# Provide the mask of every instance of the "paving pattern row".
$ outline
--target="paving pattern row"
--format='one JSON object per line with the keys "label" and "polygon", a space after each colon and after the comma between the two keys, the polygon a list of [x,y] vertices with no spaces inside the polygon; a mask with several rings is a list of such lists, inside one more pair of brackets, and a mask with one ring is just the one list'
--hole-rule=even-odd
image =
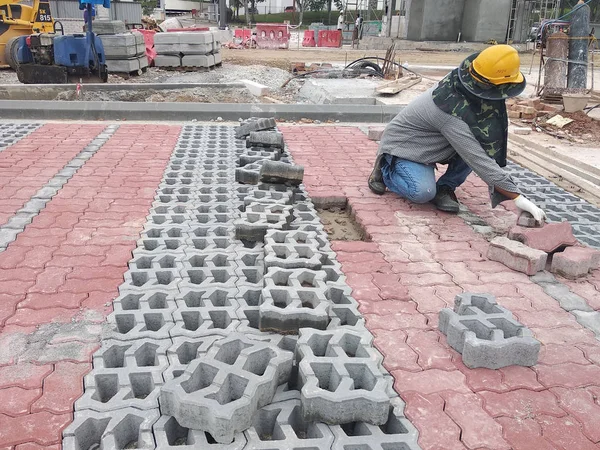
{"label": "paving pattern row", "polygon": [[[73,419],[73,402],[83,394],[83,378],[91,369],[91,355],[98,348],[102,326],[120,284],[152,202],[155,192],[180,131],[180,127],[155,125],[149,126],[123,124],[115,133],[68,181],[0,257],[0,399],[0,446],[4,448],[59,447],[63,430]],[[105,129],[106,125],[46,124],[41,129],[61,146],[57,136],[63,136],[66,154],[78,143],[78,148],[48,172],[48,178]],[[13,169],[1,167],[1,179],[11,178]],[[47,180],[35,178],[41,183],[35,187],[34,192]],[[40,164],[32,155],[32,165]],[[37,158],[44,160],[44,153],[38,153]]]}
{"label": "paving pattern row", "polygon": [[[395,378],[395,388],[406,403],[406,417],[419,429],[419,442],[422,448],[433,449],[487,448],[492,449],[596,449],[600,441],[597,424],[600,419],[600,345],[594,334],[582,326],[537,284],[524,274],[514,272],[485,258],[489,244],[479,229],[501,234],[516,222],[515,210],[510,202],[491,210],[486,184],[473,175],[457,191],[458,198],[468,207],[475,225],[468,225],[463,218],[438,212],[433,206],[412,204],[390,193],[380,197],[372,194],[366,184],[378,146],[355,127],[281,126],[290,152],[297,163],[305,165],[305,185],[313,200],[346,200],[356,222],[365,229],[369,242],[335,241],[331,243],[369,330],[375,335],[375,345],[384,355],[384,365]],[[500,305],[510,310],[517,320],[529,328],[541,345],[538,363],[532,367],[511,366],[496,370],[466,368],[458,353],[448,346],[446,339],[437,329],[439,310],[454,305],[455,296],[463,292],[494,294]],[[600,306],[600,272],[596,271],[581,281],[560,280],[597,310]]]}
{"label": "paving pattern row", "polygon": [[[208,448],[312,448],[417,449],[417,431],[403,415],[404,404],[392,388],[392,378],[381,364],[382,357],[372,346],[373,336],[366,330],[313,205],[302,186],[236,184],[238,158],[260,151],[235,138],[234,126],[184,126],[157,192],[145,225],[103,333],[102,346],[93,357],[93,369],[85,378],[85,393],[75,404],[75,420],[64,432],[63,446],[68,449],[99,444],[108,449],[142,441],[145,448],[202,445]],[[304,351],[293,356],[299,328],[305,333]],[[326,329],[316,345],[306,325]],[[325,353],[329,343],[338,342],[339,354]],[[253,217],[265,215],[266,231],[255,233],[263,226]],[[267,373],[278,374],[267,385],[263,379]],[[235,237],[240,228],[248,229],[248,235]],[[279,161],[292,162],[291,157],[284,152]],[[260,330],[292,332],[289,336]],[[290,219],[271,218],[283,214]],[[261,169],[244,167],[247,172]],[[193,430],[200,425],[206,432]]]}

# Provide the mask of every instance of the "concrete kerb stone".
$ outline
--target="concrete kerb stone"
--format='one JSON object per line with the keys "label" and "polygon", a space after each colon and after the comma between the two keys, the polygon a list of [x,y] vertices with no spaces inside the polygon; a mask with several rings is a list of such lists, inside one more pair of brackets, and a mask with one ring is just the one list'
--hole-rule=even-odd
{"label": "concrete kerb stone", "polygon": [[158,397],[160,388],[163,383],[162,373],[168,366],[166,351],[172,341],[166,340],[139,339],[134,342],[104,341],[102,347],[93,357],[94,370],[84,378],[85,393],[75,404],[76,411],[89,409],[100,412],[117,410],[131,407],[137,409],[150,410],[158,408]]}
{"label": "concrete kerb stone", "polygon": [[454,310],[446,308],[442,309],[439,314],[439,329],[447,338],[448,345],[461,354],[464,364],[470,368],[484,367],[491,369],[496,369],[512,365],[531,366],[536,365],[540,347],[540,342],[534,339],[529,329],[525,327],[514,319],[509,311],[498,305],[494,297],[488,294],[472,294],[467,293],[456,296]]}
{"label": "concrete kerb stone", "polygon": [[253,424],[244,434],[248,442],[246,450],[280,450],[283,442],[285,442],[285,448],[291,450],[300,450],[304,449],[319,450],[331,449],[334,439],[329,427],[322,423],[308,422],[303,420],[300,399],[290,399],[265,406],[258,411]]}
{"label": "concrete kerb stone", "polygon": [[177,421],[175,417],[163,415],[153,426],[154,436],[156,440],[156,450],[166,450],[170,449],[187,450],[209,449],[220,450],[241,450],[246,448],[247,441],[243,433],[236,434],[232,443],[228,444],[218,444],[214,442],[214,438],[207,432],[192,429],[181,426]]}
{"label": "concrete kerb stone", "polygon": [[488,259],[500,262],[510,268],[517,271],[522,272],[528,275],[532,275],[544,269],[547,261],[547,254],[541,250],[533,249],[519,242],[503,237],[496,237],[490,243],[487,255]]}
{"label": "concrete kerb stone", "polygon": [[116,411],[98,412],[89,410],[76,412],[74,421],[63,431],[63,439],[62,448],[66,450],[76,450],[98,448],[114,450],[126,448],[133,443],[138,449],[153,449],[155,445],[151,427],[161,417],[158,409],[141,411],[133,408],[127,408]]}
{"label": "concrete kerb stone", "polygon": [[231,443],[235,435],[251,426],[253,416],[258,409],[270,403],[278,386],[289,379],[292,366],[293,354],[270,344],[252,340],[240,334],[235,333],[215,343],[204,358],[193,361],[181,376],[166,383],[161,390],[160,399],[161,409],[164,414],[174,416],[182,426],[209,432],[218,443]]}

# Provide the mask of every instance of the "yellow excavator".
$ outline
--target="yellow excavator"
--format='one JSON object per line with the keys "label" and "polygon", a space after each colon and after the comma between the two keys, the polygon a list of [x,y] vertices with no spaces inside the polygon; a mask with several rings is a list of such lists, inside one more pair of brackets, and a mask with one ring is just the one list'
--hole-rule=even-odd
{"label": "yellow excavator", "polygon": [[54,20],[51,13],[49,2],[37,0],[33,0],[33,6],[19,4],[17,0],[0,0],[0,68],[14,67],[12,63],[12,55],[14,54],[11,47],[17,44],[19,36],[28,35],[35,33],[54,33]]}

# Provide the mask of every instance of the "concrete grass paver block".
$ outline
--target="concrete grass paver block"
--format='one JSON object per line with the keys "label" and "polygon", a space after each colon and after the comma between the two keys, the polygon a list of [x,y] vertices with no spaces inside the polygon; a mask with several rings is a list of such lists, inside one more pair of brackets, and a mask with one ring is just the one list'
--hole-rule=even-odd
{"label": "concrete grass paver block", "polygon": [[298,186],[302,183],[304,174],[304,166],[287,164],[279,161],[266,160],[263,164],[260,170],[260,182],[279,184],[286,184],[294,186]]}
{"label": "concrete grass paver block", "polygon": [[252,203],[246,207],[246,211],[242,214],[241,218],[234,221],[235,227],[235,234],[237,239],[253,241],[264,241],[264,237],[269,229],[274,229],[281,230],[289,228],[292,217],[292,205],[268,204]]}
{"label": "concrete grass paver block", "polygon": [[225,337],[213,334],[200,337],[189,337],[181,336],[172,338],[172,343],[167,350],[167,356],[169,363],[169,367],[163,374],[165,381],[170,380],[179,376],[183,373],[191,361],[206,354],[215,342]]}
{"label": "concrete grass paver block", "polygon": [[294,199],[294,195],[292,191],[288,191],[284,192],[255,189],[245,197],[244,201],[244,205],[247,206],[253,203],[269,204],[274,203],[286,205],[292,204]]}
{"label": "concrete grass paver block", "polygon": [[301,329],[295,351],[295,355],[297,363],[307,358],[336,358],[340,360],[353,361],[369,361],[378,366],[382,364],[383,357],[373,346],[373,336],[365,329],[359,331],[354,329],[341,327],[337,329],[324,331],[306,328]]}
{"label": "concrete grass paver block", "polygon": [[249,135],[246,141],[246,148],[257,147],[266,147],[275,148],[283,150],[284,148],[284,141],[283,134],[279,132],[275,131],[252,131]]}
{"label": "concrete grass paver block", "polygon": [[387,391],[393,380],[384,377],[377,365],[368,361],[352,361],[336,358],[305,358],[299,364],[299,382],[304,420],[322,422],[333,425],[354,422],[367,422],[376,425],[383,425],[388,419],[390,400]]}
{"label": "concrete grass paver block", "polygon": [[509,239],[505,237],[496,237],[490,243],[487,255],[488,259],[500,262],[510,268],[517,271],[522,272],[528,275],[532,275],[544,269],[547,261],[547,253],[539,250],[528,247],[520,242]]}
{"label": "concrete grass paver block", "polygon": [[218,450],[241,450],[245,448],[247,443],[246,439],[243,433],[236,434],[232,443],[228,444],[220,444],[215,442],[213,437],[205,431],[195,430],[181,426],[177,421],[175,417],[163,415],[154,425],[153,429],[156,442],[156,450],[176,449],[181,450],[199,450],[203,449]]}
{"label": "concrete grass paver block", "polygon": [[88,410],[76,412],[74,421],[63,431],[63,437],[62,448],[66,450],[76,450],[96,448],[109,449],[118,449],[133,448],[150,450],[155,448],[155,444],[152,429],[153,424],[159,419],[160,413],[158,409],[141,411],[133,408],[127,408],[116,411],[98,412]]}
{"label": "concrete grass paver block", "polygon": [[176,325],[169,331],[172,337],[182,336],[191,337],[196,337],[214,335],[221,335],[225,336],[235,331],[239,323],[236,312],[236,308],[227,307],[211,308],[183,308],[179,307],[172,315]]}
{"label": "concrete grass paver block", "polygon": [[508,238],[518,241],[528,246],[548,253],[552,253],[562,247],[575,245],[578,241],[573,235],[573,228],[569,222],[562,222],[547,224],[541,228],[527,228],[516,226],[510,229]]}
{"label": "concrete grass paver block", "polygon": [[540,342],[533,338],[530,330],[525,327],[514,319],[509,311],[498,305],[494,297],[488,294],[475,294],[465,293],[456,296],[454,310],[446,308],[442,309],[439,314],[439,329],[447,338],[448,345],[461,354],[464,364],[470,368],[484,367],[491,369],[496,369],[512,365],[534,366],[537,362],[540,346]]}
{"label": "concrete grass paver block", "polygon": [[553,255],[550,271],[558,274],[570,279],[576,279],[588,275],[588,273],[600,266],[600,251],[587,247],[574,247],[568,247],[562,252],[558,252]]}
{"label": "concrete grass paver block", "polygon": [[257,413],[253,425],[243,433],[249,442],[244,450],[279,450],[283,448],[291,450],[300,450],[304,449],[319,450],[331,449],[333,442],[333,436],[327,425],[320,423],[303,421],[302,412],[302,406],[299,399],[292,399],[271,404],[260,409]]}
{"label": "concrete grass paver block", "polygon": [[258,118],[258,119],[249,121],[240,125],[240,126],[235,128],[235,135],[236,139],[244,139],[248,137],[251,132],[273,130],[276,126],[276,122],[274,118]]}
{"label": "concrete grass paver block", "polygon": [[182,426],[210,433],[216,442],[226,444],[232,442],[235,435],[251,426],[253,417],[257,410],[270,403],[278,386],[288,380],[292,369],[293,354],[269,343],[252,340],[239,333],[233,333],[226,338],[215,343],[203,358],[192,361],[184,373],[179,377],[166,383],[161,390],[160,398],[161,410],[164,414],[174,416]]}
{"label": "concrete grass paver block", "polygon": [[323,254],[317,250],[314,246],[303,244],[268,244],[264,246],[265,258],[265,264],[266,268],[277,267],[288,269],[298,269],[302,268],[314,270],[320,270],[322,265]]}
{"label": "concrete grass paver block", "polygon": [[326,297],[325,272],[302,269],[289,269],[271,268],[265,277],[265,284],[262,293],[262,302],[259,308],[259,327],[261,331],[274,331],[285,334],[297,334],[300,328],[310,328],[325,329],[329,323],[329,311],[331,304]]}
{"label": "concrete grass paver block", "polygon": [[102,346],[93,357],[94,370],[84,378],[85,391],[82,397],[76,402],[75,407],[77,411],[89,409],[101,412],[133,407],[137,409],[151,410],[158,407],[158,397],[160,388],[163,383],[162,373],[169,366],[166,353],[171,341],[164,340],[140,339],[133,342],[104,341]]}
{"label": "concrete grass paver block", "polygon": [[121,312],[114,312],[107,317],[107,329],[103,338],[127,341],[132,340],[138,340],[143,338],[162,339],[167,339],[170,337],[169,332],[174,325],[172,316],[170,310],[154,310],[150,311],[140,310],[129,310]]}

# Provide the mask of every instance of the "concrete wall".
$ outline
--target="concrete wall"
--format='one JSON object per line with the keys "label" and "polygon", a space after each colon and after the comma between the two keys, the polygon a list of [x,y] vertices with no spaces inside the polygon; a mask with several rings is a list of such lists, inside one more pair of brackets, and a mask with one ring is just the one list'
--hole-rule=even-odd
{"label": "concrete wall", "polygon": [[484,42],[492,39],[501,42],[505,42],[511,5],[511,0],[465,0],[464,10],[461,27],[462,33],[462,40],[477,42]]}
{"label": "concrete wall", "polygon": [[409,19],[407,38],[411,40],[424,41],[422,40],[452,41],[456,41],[459,32],[461,27],[465,0],[412,0],[410,6]]}

